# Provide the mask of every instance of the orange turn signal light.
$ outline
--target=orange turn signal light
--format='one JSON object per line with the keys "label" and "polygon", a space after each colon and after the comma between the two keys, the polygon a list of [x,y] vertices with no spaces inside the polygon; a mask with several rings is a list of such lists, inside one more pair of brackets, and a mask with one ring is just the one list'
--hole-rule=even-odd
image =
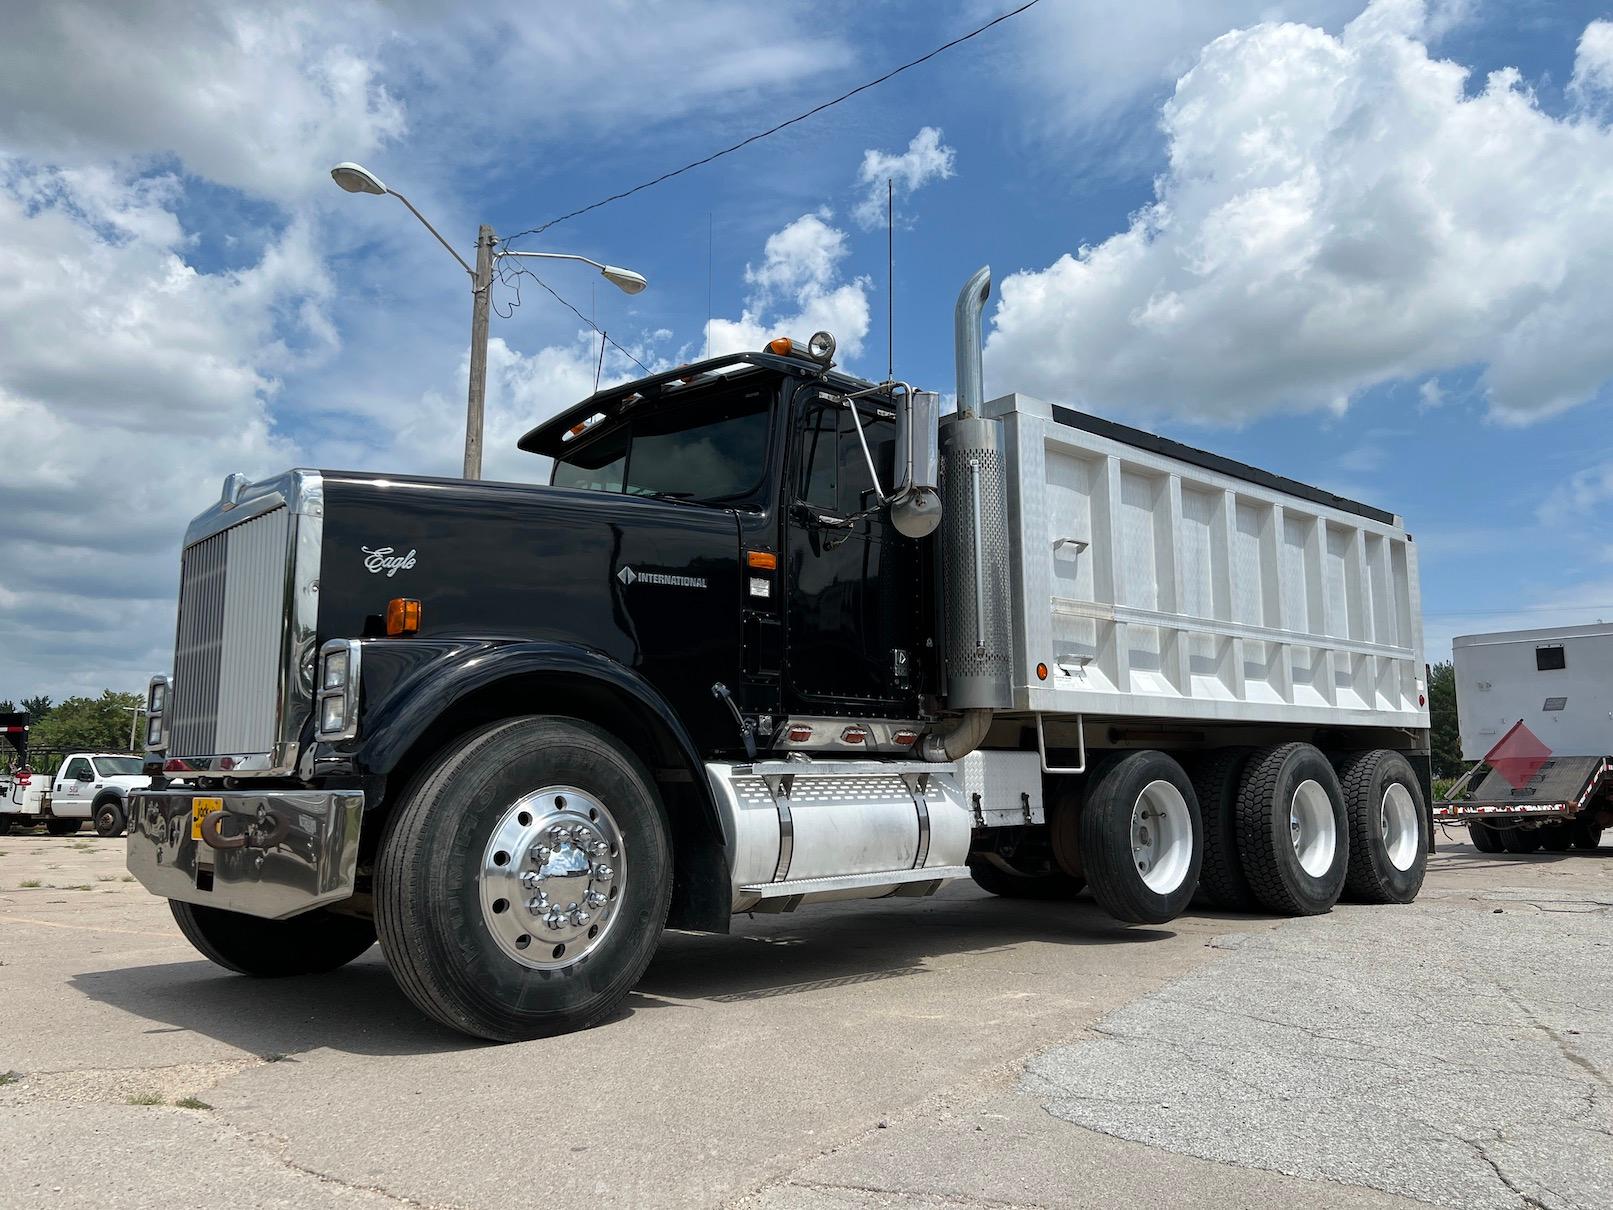
{"label": "orange turn signal light", "polygon": [[778,337],[769,341],[766,347],[769,352],[782,356],[787,356],[791,354],[793,349],[793,341],[787,337]]}
{"label": "orange turn signal light", "polygon": [[747,552],[747,564],[749,568],[757,570],[777,570],[777,557],[776,553],[764,551],[753,550]]}
{"label": "orange turn signal light", "polygon": [[389,601],[386,614],[386,632],[391,637],[412,635],[418,632],[421,620],[421,603],[418,599],[398,598]]}
{"label": "orange turn signal light", "polygon": [[1039,680],[1046,681],[1049,675],[1049,670],[1048,666],[1044,661],[1036,665],[1036,674]]}

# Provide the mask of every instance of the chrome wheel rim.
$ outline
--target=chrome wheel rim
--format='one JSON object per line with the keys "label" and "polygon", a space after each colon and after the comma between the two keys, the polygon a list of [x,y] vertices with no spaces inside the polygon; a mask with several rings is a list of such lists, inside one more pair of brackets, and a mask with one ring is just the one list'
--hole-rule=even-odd
{"label": "chrome wheel rim", "polygon": [[1320,877],[1328,871],[1333,862],[1337,844],[1336,823],[1331,800],[1324,787],[1318,781],[1306,779],[1297,787],[1291,801],[1289,822],[1291,842],[1302,869],[1312,877]]}
{"label": "chrome wheel rim", "polygon": [[502,952],[520,965],[539,970],[562,970],[581,962],[601,946],[616,920],[627,873],[627,856],[621,831],[603,802],[576,787],[555,786],[523,796],[504,811],[485,846],[480,875],[480,900],[484,923]]}
{"label": "chrome wheel rim", "polygon": [[1145,786],[1134,803],[1130,836],[1133,862],[1145,886],[1155,894],[1168,895],[1181,887],[1190,867],[1193,841],[1191,817],[1183,794],[1169,781],[1157,780]]}
{"label": "chrome wheel rim", "polygon": [[1410,869],[1414,862],[1419,847],[1420,831],[1415,803],[1408,789],[1403,784],[1393,783],[1384,793],[1380,809],[1380,829],[1388,859],[1395,869],[1403,871]]}

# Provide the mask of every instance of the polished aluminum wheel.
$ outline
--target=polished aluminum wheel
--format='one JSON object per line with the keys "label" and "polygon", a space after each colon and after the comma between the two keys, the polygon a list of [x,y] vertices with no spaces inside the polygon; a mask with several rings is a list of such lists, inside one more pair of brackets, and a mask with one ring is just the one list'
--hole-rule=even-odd
{"label": "polished aluminum wheel", "polygon": [[502,814],[484,850],[480,892],[484,923],[503,952],[526,967],[547,970],[562,969],[583,960],[603,942],[618,914],[619,897],[627,875],[627,856],[621,832],[604,804],[577,788],[557,786],[543,788],[516,801]]}
{"label": "polished aluminum wheel", "polygon": [[1415,862],[1420,842],[1420,832],[1416,804],[1409,790],[1401,783],[1391,783],[1386,790],[1381,803],[1380,818],[1381,833],[1389,860],[1397,870],[1409,870]]}
{"label": "polished aluminum wheel", "polygon": [[1315,878],[1324,875],[1332,865],[1337,847],[1336,820],[1332,802],[1325,788],[1317,781],[1307,779],[1298,786],[1291,801],[1290,814],[1290,835],[1295,852],[1304,871]]}
{"label": "polished aluminum wheel", "polygon": [[1193,838],[1192,820],[1185,798],[1177,787],[1164,780],[1155,780],[1145,786],[1134,803],[1131,820],[1131,844],[1133,861],[1145,885],[1156,894],[1169,895],[1181,886],[1191,865]]}

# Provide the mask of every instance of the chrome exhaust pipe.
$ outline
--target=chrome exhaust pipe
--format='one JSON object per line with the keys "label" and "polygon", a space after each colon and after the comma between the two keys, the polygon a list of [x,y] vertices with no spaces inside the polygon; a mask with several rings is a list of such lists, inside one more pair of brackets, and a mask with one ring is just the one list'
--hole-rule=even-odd
{"label": "chrome exhaust pipe", "polygon": [[960,415],[967,417],[977,415],[983,402],[982,326],[984,309],[991,291],[991,271],[989,265],[980,268],[970,277],[958,295],[955,310],[955,349],[957,408]]}

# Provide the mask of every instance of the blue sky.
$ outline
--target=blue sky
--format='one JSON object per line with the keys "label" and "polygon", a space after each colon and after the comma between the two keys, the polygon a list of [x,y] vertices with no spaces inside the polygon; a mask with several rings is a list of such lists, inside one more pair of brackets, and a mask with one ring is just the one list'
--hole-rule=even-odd
{"label": "blue sky", "polygon": [[[583,254],[643,271],[652,287],[630,300],[578,265],[546,268],[543,279],[649,364],[667,364],[781,331],[835,330],[851,369],[877,378],[886,368],[885,229],[858,214],[887,171],[908,174],[897,199],[895,337],[898,376],[952,390],[951,303],[964,277],[989,261],[1001,287],[988,328],[988,389],[1026,391],[1144,426],[1400,512],[1420,542],[1429,659],[1442,658],[1454,633],[1613,618],[1612,305],[1601,286],[1613,271],[1613,31],[1606,5],[1535,2],[1046,0],[1014,21],[768,141],[516,245]],[[0,423],[12,471],[0,479],[0,697],[138,687],[169,659],[179,534],[232,469],[263,475],[296,463],[451,474],[459,462],[470,298],[464,275],[394,199],[342,194],[326,174],[337,159],[359,159],[416,203],[468,257],[479,221],[509,235],[693,159],[862,82],[1011,5],[744,5],[733,0],[621,1],[565,12],[486,4],[441,22],[423,6],[253,9],[154,2],[137,6],[53,5],[17,15],[0,58]],[[532,285],[497,294],[489,408],[489,475],[542,474],[512,438],[591,389],[598,344],[571,313]],[[607,378],[634,369],[611,353]]]}

